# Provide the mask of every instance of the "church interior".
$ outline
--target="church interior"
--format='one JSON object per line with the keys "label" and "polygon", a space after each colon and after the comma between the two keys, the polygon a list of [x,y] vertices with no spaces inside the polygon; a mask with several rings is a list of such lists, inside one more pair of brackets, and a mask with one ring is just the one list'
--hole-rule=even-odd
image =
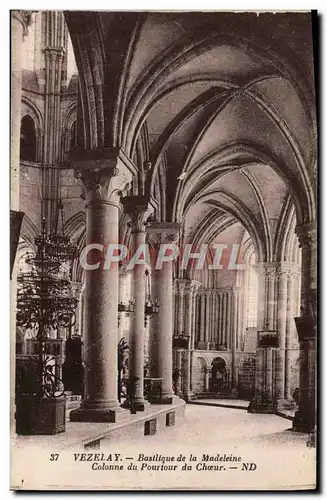
{"label": "church interior", "polygon": [[[14,427],[16,434],[68,434],[77,425],[95,423],[136,432],[153,435],[158,427],[174,426],[191,405],[243,406],[253,419],[255,413],[286,415],[294,432],[309,434],[316,432],[316,340],[317,266],[316,221],[317,133],[311,13],[179,12],[11,11],[11,227],[14,252],[11,273],[13,341]],[[95,265],[100,254],[94,245],[124,245],[132,252],[145,244],[155,256],[163,245],[176,245],[181,254],[188,245],[193,249],[188,266],[183,266],[180,258],[165,261],[160,269],[140,263],[131,268],[123,260],[107,268]],[[90,268],[81,265],[80,255],[88,245],[93,245],[87,257]],[[46,420],[35,421],[36,404],[48,412]],[[222,249],[219,266],[212,265],[216,248]],[[207,249],[201,266],[197,265],[201,248]],[[89,443],[101,440],[98,435],[89,439]]]}

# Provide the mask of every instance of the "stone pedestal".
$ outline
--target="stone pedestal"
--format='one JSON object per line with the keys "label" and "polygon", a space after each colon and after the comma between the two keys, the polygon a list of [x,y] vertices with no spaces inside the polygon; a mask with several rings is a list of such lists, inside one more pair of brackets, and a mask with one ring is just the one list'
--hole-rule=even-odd
{"label": "stone pedestal", "polygon": [[76,170],[76,176],[82,181],[85,191],[84,195],[87,201],[86,234],[86,242],[88,251],[82,264],[85,269],[85,326],[84,331],[85,395],[80,407],[70,413],[70,421],[97,422],[116,422],[125,415],[117,400],[117,379],[118,375],[117,362],[118,328],[118,262],[107,261],[107,253],[108,245],[118,245],[119,199],[121,193],[132,179],[131,165],[126,165],[118,153],[107,150],[83,152],[81,157],[72,157],[72,163]]}

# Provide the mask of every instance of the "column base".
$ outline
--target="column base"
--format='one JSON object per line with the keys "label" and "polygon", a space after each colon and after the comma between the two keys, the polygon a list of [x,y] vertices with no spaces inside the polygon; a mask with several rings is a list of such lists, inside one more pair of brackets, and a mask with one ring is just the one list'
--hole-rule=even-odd
{"label": "column base", "polygon": [[150,401],[151,405],[168,405],[172,404],[175,396],[173,394],[171,395],[163,395],[155,400],[152,400]]}
{"label": "column base", "polygon": [[312,432],[315,430],[315,425],[314,418],[304,414],[299,410],[295,412],[295,415],[293,420],[293,424],[292,429],[295,432],[307,433]]}
{"label": "column base", "polygon": [[83,406],[83,402],[81,407],[71,411],[69,418],[71,422],[82,422],[111,423],[115,423],[119,422],[128,416],[128,413],[126,412],[119,406],[111,408],[90,408]]}
{"label": "column base", "polygon": [[228,398],[237,398],[238,396],[238,392],[236,388],[232,388],[234,389],[231,389],[230,394],[229,392]]}
{"label": "column base", "polygon": [[277,399],[275,403],[275,409],[277,412],[281,412],[287,410],[294,410],[296,406],[296,405],[295,401],[284,399]]}
{"label": "column base", "polygon": [[137,401],[131,400],[133,401],[126,400],[125,401],[121,406],[121,408],[126,409],[127,409],[131,412],[129,413],[135,413],[138,411],[144,411],[151,406],[149,402],[145,400],[141,401]]}
{"label": "column base", "polygon": [[189,390],[190,391],[185,391],[180,394],[179,393],[179,397],[187,402],[192,400],[194,396],[193,392]]}
{"label": "column base", "polygon": [[271,414],[275,413],[274,405],[272,400],[259,400],[254,398],[250,403],[247,410],[250,413],[254,413]]}

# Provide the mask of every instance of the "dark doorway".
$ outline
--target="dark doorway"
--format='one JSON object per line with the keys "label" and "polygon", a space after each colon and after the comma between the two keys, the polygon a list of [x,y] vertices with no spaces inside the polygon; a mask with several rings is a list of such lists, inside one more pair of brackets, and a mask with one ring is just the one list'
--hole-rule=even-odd
{"label": "dark doorway", "polygon": [[212,362],[211,367],[212,365],[211,374],[211,387],[210,391],[215,393],[225,395],[228,391],[228,376],[227,372],[226,363],[223,358],[215,358]]}

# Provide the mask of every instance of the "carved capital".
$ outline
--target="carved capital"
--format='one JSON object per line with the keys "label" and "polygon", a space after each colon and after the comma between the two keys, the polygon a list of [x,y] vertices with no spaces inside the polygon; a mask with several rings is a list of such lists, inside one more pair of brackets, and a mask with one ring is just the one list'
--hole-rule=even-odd
{"label": "carved capital", "polygon": [[184,280],[188,282],[185,283],[185,294],[192,296],[202,284],[201,283],[201,282],[194,280]]}
{"label": "carved capital", "polygon": [[187,286],[189,282],[189,280],[181,279],[176,279],[175,281],[177,290],[179,294],[179,295],[183,295]]}
{"label": "carved capital", "polygon": [[257,271],[259,273],[264,277],[266,281],[268,281],[275,278],[277,274],[278,266],[279,268],[279,263],[269,262],[261,262],[257,264],[254,267]]}
{"label": "carved capital", "polygon": [[154,208],[149,201],[148,197],[139,195],[141,196],[128,196],[121,199],[121,201],[125,211],[128,215],[130,219],[129,225],[132,228],[132,232],[145,232],[145,229],[148,218],[154,213]]}
{"label": "carved capital", "polygon": [[121,158],[118,153],[105,150],[99,151],[98,150],[81,153],[81,158],[76,157],[72,157],[72,163],[75,170],[75,177],[79,179],[82,183],[83,188],[82,199],[86,199],[88,203],[109,202],[119,206],[120,197],[123,195],[124,190],[130,190],[133,173],[129,167]]}
{"label": "carved capital", "polygon": [[177,223],[173,223],[165,222],[161,223],[155,222],[151,222],[147,225],[146,232],[154,236],[156,240],[158,245],[163,244],[177,244],[179,239],[181,225]]}
{"label": "carved capital", "polygon": [[316,247],[317,239],[317,229],[315,223],[310,223],[299,226],[297,226],[295,231],[299,240],[299,244],[300,248],[307,249],[311,249]]}

